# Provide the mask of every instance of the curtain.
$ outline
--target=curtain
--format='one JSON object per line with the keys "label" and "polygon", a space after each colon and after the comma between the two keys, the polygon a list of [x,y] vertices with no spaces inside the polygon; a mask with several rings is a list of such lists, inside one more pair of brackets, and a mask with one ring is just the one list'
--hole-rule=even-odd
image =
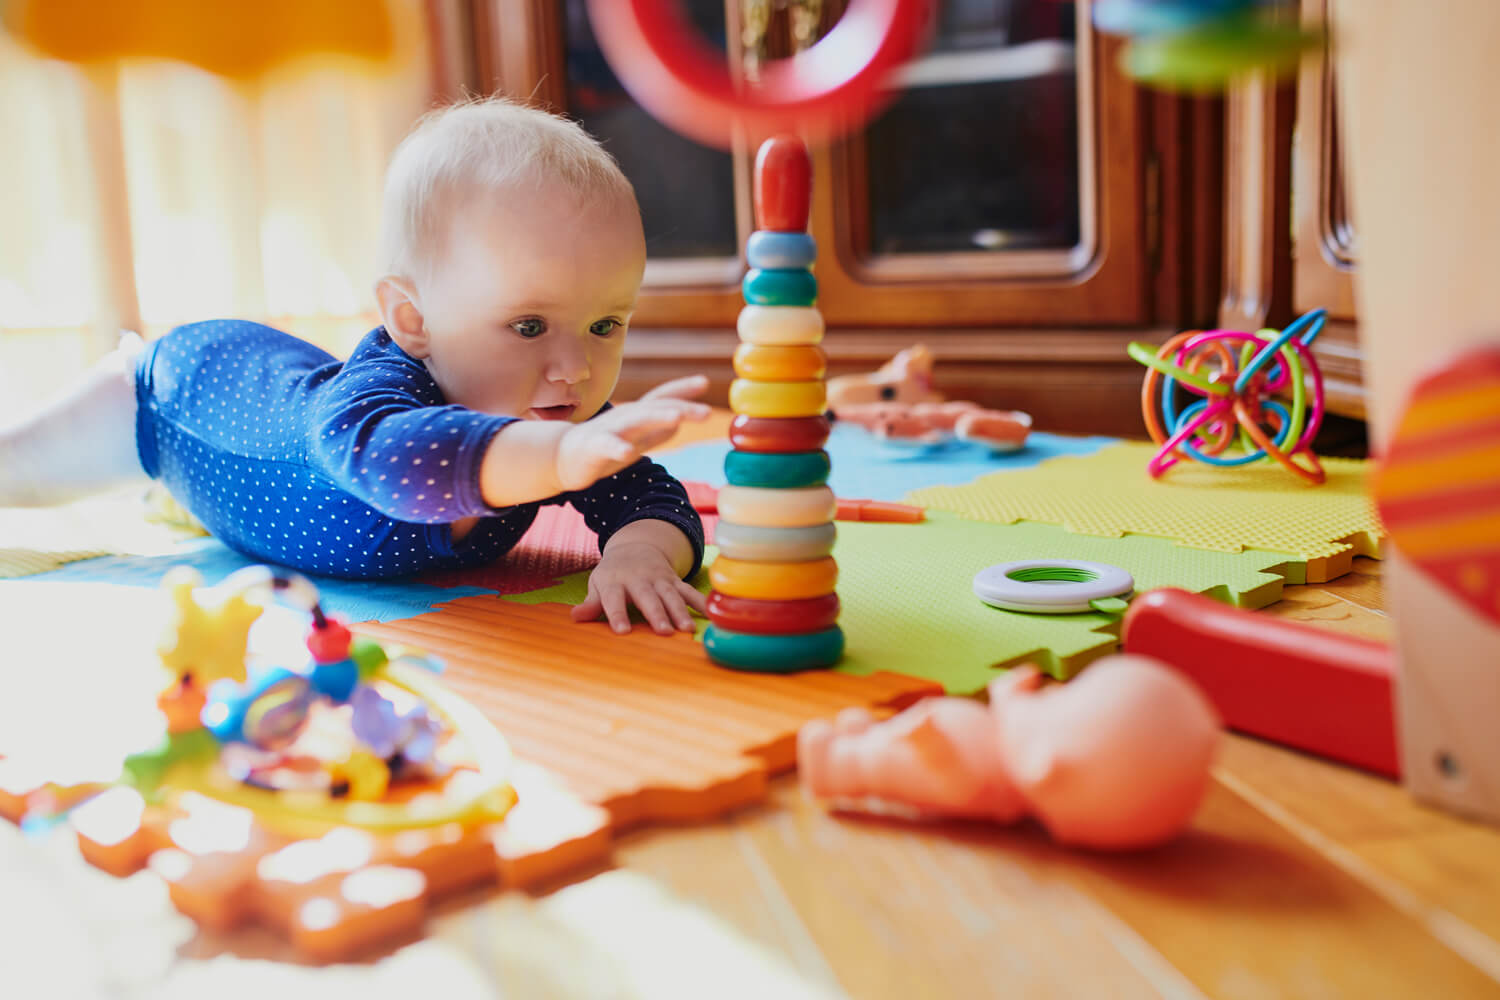
{"label": "curtain", "polygon": [[331,59],[301,61],[252,83],[230,82],[181,64],[147,61],[87,69],[41,59],[0,34],[0,129],[7,150],[0,158],[0,332],[44,329],[101,330],[109,338],[120,324],[141,329],[150,336],[181,322],[227,316],[263,320],[320,341],[319,333],[359,333],[373,323],[374,252],[384,165],[393,147],[431,102],[433,76],[422,0],[400,0],[396,5],[397,57],[381,66]]}

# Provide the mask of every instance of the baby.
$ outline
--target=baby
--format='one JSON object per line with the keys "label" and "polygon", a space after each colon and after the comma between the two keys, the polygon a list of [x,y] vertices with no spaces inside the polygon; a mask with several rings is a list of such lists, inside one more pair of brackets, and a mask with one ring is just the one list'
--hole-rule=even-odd
{"label": "baby", "polygon": [[701,375],[660,385],[638,402],[609,405],[645,266],[644,236],[632,187],[609,155],[576,124],[505,100],[451,106],[426,117],[395,152],[386,179],[377,299],[383,324],[363,338],[346,362],[272,328],[244,321],[213,321],[181,326],[153,344],[126,346],[95,368],[78,389],[29,422],[0,433],[0,505],[53,503],[142,474],[158,479],[222,541],[252,558],[314,574],[351,578],[378,578],[492,563],[513,547],[545,504],[572,503],[598,535],[602,554],[574,620],[606,618],[616,632],[627,632],[632,604],[658,633],[693,629],[689,608],[703,611],[704,596],[685,582],[702,563],[703,528],[681,485],[642,454],[671,436],[682,421],[706,418]]}

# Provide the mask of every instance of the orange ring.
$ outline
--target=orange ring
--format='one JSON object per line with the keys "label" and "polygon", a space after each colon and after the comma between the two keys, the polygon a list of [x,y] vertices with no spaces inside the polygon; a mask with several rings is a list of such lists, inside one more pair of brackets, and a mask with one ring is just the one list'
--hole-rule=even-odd
{"label": "orange ring", "polygon": [[822,379],[826,373],[827,356],[818,346],[768,345],[741,343],[734,352],[733,359],[734,372],[740,377],[760,381],[805,381]]}
{"label": "orange ring", "polygon": [[751,562],[719,556],[710,566],[709,572],[712,589],[729,596],[758,600],[799,600],[820,597],[835,591],[838,575],[836,560],[828,557],[802,562],[782,563]]}

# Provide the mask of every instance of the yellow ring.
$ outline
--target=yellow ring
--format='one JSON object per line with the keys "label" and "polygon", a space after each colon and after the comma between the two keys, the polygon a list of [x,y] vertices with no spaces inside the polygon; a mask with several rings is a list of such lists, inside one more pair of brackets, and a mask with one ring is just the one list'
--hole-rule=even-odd
{"label": "yellow ring", "polygon": [[721,488],[717,500],[717,509],[721,518],[740,525],[767,527],[804,527],[834,521],[838,501],[828,486],[783,489],[727,485]]}
{"label": "yellow ring", "polygon": [[825,412],[826,406],[826,389],[823,381],[758,381],[747,379],[736,379],[731,384],[729,394],[730,407],[735,413],[758,418],[791,418],[817,416]]}
{"label": "yellow ring", "polygon": [[714,589],[728,596],[757,600],[794,600],[816,598],[834,592],[838,577],[837,562],[830,556],[803,562],[776,563],[736,560],[720,555],[710,566],[710,582]]}
{"label": "yellow ring", "polygon": [[734,371],[739,377],[761,381],[802,381],[822,379],[826,373],[826,356],[820,347],[808,345],[763,345],[743,343],[736,349],[733,358]]}
{"label": "yellow ring", "polygon": [[746,305],[738,315],[737,330],[742,341],[756,345],[789,346],[816,345],[822,341],[825,329],[822,315],[817,308],[809,306],[768,306]]}

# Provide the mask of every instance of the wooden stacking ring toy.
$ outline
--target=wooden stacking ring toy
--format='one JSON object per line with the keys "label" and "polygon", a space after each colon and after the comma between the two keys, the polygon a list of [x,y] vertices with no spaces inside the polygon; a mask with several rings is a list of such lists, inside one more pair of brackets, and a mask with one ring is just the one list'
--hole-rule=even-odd
{"label": "wooden stacking ring toy", "polygon": [[830,666],[842,656],[844,648],[844,634],[838,626],[810,633],[775,635],[733,631],[711,624],[705,630],[703,640],[706,652],[713,661],[729,668],[756,672],[787,673]]}
{"label": "wooden stacking ring toy", "polygon": [[725,485],[720,489],[717,502],[718,512],[722,518],[742,525],[776,527],[801,527],[834,521],[837,509],[837,501],[831,489],[821,486],[798,489],[768,489]]}
{"label": "wooden stacking ring toy", "polygon": [[761,381],[746,379],[736,379],[731,384],[729,394],[730,407],[737,413],[751,417],[774,418],[791,418],[817,416],[826,411],[826,390],[823,380],[803,381]]}
{"label": "wooden stacking ring toy", "polygon": [[760,634],[796,634],[826,630],[836,624],[840,611],[840,600],[835,592],[812,598],[793,600],[753,600],[715,592],[708,597],[707,616],[717,627],[730,631]]}
{"label": "wooden stacking ring toy", "polygon": [[740,312],[737,319],[737,332],[743,342],[759,345],[816,345],[822,341],[826,329],[821,311],[809,306],[770,306],[746,305]]}
{"label": "wooden stacking ring toy", "polygon": [[801,527],[773,527],[742,525],[720,518],[715,528],[713,542],[718,547],[720,556],[740,560],[767,562],[797,562],[821,558],[832,553],[837,535],[835,524],[831,522]]}
{"label": "wooden stacking ring toy", "polygon": [[827,358],[822,349],[815,346],[771,346],[743,343],[736,349],[733,359],[734,370],[739,377],[767,381],[801,381],[822,379],[826,373]]}
{"label": "wooden stacking ring toy", "polygon": [[762,418],[739,415],[731,423],[729,433],[730,442],[735,449],[754,452],[801,452],[821,449],[827,440],[831,429],[830,421],[823,415],[788,419]]}

